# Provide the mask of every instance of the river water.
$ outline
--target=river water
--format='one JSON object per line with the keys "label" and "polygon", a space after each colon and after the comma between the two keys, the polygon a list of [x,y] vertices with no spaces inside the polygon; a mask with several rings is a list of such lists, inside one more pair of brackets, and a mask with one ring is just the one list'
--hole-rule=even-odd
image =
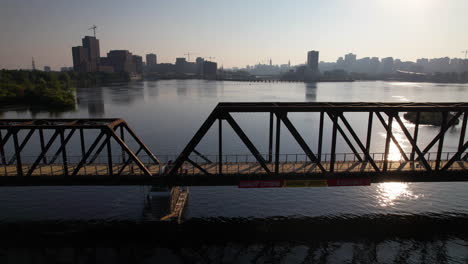
{"label": "river water", "polygon": [[[301,83],[257,83],[190,80],[165,80],[149,82],[138,82],[99,87],[77,89],[77,110],[59,113],[33,112],[21,107],[4,108],[0,114],[2,118],[124,118],[130,126],[156,155],[166,160],[180,152],[213,109],[219,102],[468,102],[468,86],[455,84],[383,82]],[[468,220],[468,183],[382,183],[363,187],[252,189],[239,189],[235,187],[190,187],[190,200],[185,215],[186,219],[207,219],[211,221],[223,221],[227,219],[291,219],[342,218],[384,216],[428,216],[447,217],[456,216]],[[431,242],[415,242],[410,239],[387,239],[369,244],[359,241],[317,244],[281,242],[277,244],[237,244],[226,238],[225,243],[206,247],[213,252],[202,256],[197,252],[205,246],[189,246],[178,250],[156,247],[164,258],[182,261],[192,257],[209,259],[215,263],[220,250],[228,261],[249,263],[254,258],[259,261],[292,262],[309,258],[313,262],[318,262],[319,258],[327,262],[359,260],[363,262],[393,262],[405,247],[408,255],[401,263],[421,260],[417,252],[424,250],[431,252],[431,247],[437,248],[437,254],[426,256],[444,262],[464,262],[468,260],[467,239],[458,237],[439,238]],[[51,221],[94,221],[105,222],[122,221],[145,222],[149,218],[144,212],[147,187],[123,186],[119,187],[26,187],[2,188],[0,194],[0,223]],[[268,128],[268,114],[233,114],[234,118],[263,153],[267,152]],[[318,114],[291,114],[290,118],[314,151],[317,147]],[[244,154],[249,152],[226,126],[223,151],[227,154]],[[385,132],[375,118],[371,151],[383,152]],[[216,154],[216,127],[196,149],[205,154]],[[367,128],[367,115],[351,114],[346,116],[358,134],[364,135]],[[460,128],[456,126],[451,128],[445,140],[444,151],[454,151],[457,147]],[[285,132],[281,145],[281,153],[302,153],[289,134]],[[420,130],[420,144],[424,146],[438,133],[438,127],[422,126]],[[325,137],[323,152],[329,153],[330,122],[326,120]],[[351,152],[339,138],[337,152]],[[398,149],[392,144],[390,158],[399,159]],[[403,133],[399,130],[394,132],[397,138],[404,138]],[[401,146],[409,152],[409,142]],[[277,250],[287,252],[279,256],[275,254]],[[375,260],[369,259],[368,254],[375,255]],[[367,251],[371,246],[375,251]],[[412,130],[412,124],[406,123]],[[72,148],[70,152],[79,152]],[[12,255],[20,254],[21,250]]]}

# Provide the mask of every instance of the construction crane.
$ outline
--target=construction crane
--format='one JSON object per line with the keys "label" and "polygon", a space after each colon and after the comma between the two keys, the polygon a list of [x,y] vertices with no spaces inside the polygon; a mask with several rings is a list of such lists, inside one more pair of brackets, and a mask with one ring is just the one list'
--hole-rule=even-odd
{"label": "construction crane", "polygon": [[96,36],[96,30],[97,26],[95,25],[92,26],[92,27],[87,30],[93,30],[94,36],[95,38]]}
{"label": "construction crane", "polygon": [[215,57],[206,57],[206,58],[212,60],[210,59],[215,59]]}
{"label": "construction crane", "polygon": [[197,54],[192,52],[191,54],[191,52],[187,52],[187,53],[183,55],[187,55],[188,59],[189,62],[190,60],[190,55],[192,55]]}
{"label": "construction crane", "polygon": [[463,51],[461,52],[465,54],[465,61],[467,59],[468,51],[468,50]]}

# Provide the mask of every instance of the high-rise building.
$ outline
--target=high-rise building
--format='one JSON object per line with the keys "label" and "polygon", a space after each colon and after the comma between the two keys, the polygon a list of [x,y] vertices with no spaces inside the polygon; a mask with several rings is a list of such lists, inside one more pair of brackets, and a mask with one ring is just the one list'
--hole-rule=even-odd
{"label": "high-rise building", "polygon": [[175,69],[176,67],[176,72],[179,73],[184,73],[186,69],[186,66],[187,62],[185,58],[183,57],[179,57],[181,58],[176,58]]}
{"label": "high-rise building", "polygon": [[217,73],[217,63],[209,61],[203,61],[203,78],[206,79],[216,79]]}
{"label": "high-rise building", "polygon": [[132,57],[134,65],[135,65],[135,71],[138,73],[142,73],[143,69],[143,61],[142,56],[134,55]]}
{"label": "high-rise building", "polygon": [[195,63],[196,61],[197,73],[199,75],[203,75],[203,63],[205,60],[201,57],[197,57]]}
{"label": "high-rise building", "polygon": [[85,36],[82,40],[83,47],[86,49],[89,62],[89,70],[90,72],[94,72],[98,71],[98,67],[100,58],[100,53],[99,40],[94,37],[90,36]]}
{"label": "high-rise building", "polygon": [[109,64],[113,67],[115,72],[125,72],[129,73],[136,72],[136,68],[132,54],[127,50],[112,50],[108,52],[107,56],[107,60]]}
{"label": "high-rise building", "polygon": [[72,50],[73,62],[73,66],[75,71],[86,72],[95,72],[99,70],[100,55],[99,40],[94,37],[90,36],[85,36],[82,40],[82,46],[73,47]]}
{"label": "high-rise building", "polygon": [[356,54],[348,53],[350,54],[346,54],[344,60],[345,64],[350,65],[354,64],[356,61],[357,54],[356,56]]}
{"label": "high-rise building", "polygon": [[44,66],[44,71],[47,72],[51,72],[51,67],[49,66]]}
{"label": "high-rise building", "polygon": [[87,50],[82,46],[81,46],[72,47],[73,66],[74,70],[74,71],[83,72],[88,72],[89,70],[89,62],[87,54],[88,54]]}
{"label": "high-rise building", "polygon": [[149,66],[150,67],[157,64],[157,55],[152,53],[146,55],[146,66]]}
{"label": "high-rise building", "polygon": [[382,71],[385,73],[392,73],[394,69],[394,61],[393,57],[386,57],[388,58],[383,58],[381,63],[382,65]]}
{"label": "high-rise building", "polygon": [[307,55],[307,66],[314,72],[318,72],[319,53],[318,51],[311,50],[313,51],[309,51]]}

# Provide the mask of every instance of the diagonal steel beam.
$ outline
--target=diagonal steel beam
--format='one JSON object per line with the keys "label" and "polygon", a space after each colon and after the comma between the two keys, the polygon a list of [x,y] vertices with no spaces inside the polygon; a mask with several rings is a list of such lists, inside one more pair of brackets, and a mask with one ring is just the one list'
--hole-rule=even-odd
{"label": "diagonal steel beam", "polygon": [[419,158],[423,164],[425,166],[426,170],[431,171],[432,169],[431,167],[425,158],[423,153],[421,151],[417,145],[415,140],[412,137],[408,130],[403,123],[400,118],[398,114],[395,114],[394,117],[403,132],[412,146],[412,147],[416,152],[418,154]]}
{"label": "diagonal steel beam", "polygon": [[18,135],[19,129],[15,129],[15,131],[13,134],[13,139],[15,152],[16,162],[16,168],[18,176],[23,176],[23,170],[22,166],[21,157],[19,150],[18,139]]}
{"label": "diagonal steel beam", "polygon": [[7,164],[5,158],[6,160],[6,157],[3,150],[4,150],[4,147],[8,141],[12,134],[12,130],[11,129],[7,129],[7,133],[4,138],[0,138],[0,147],[2,151],[2,161],[5,165]]}
{"label": "diagonal steel beam", "polygon": [[458,113],[454,115],[447,124],[436,136],[427,146],[422,152],[422,153],[426,154],[441,138],[447,131],[447,130],[455,124],[456,120],[460,117],[463,112],[456,112]]}
{"label": "diagonal steel beam", "polygon": [[[41,151],[44,151],[45,147],[44,132],[42,128],[39,128],[39,135],[40,141]],[[46,164],[47,164],[47,159],[45,155],[43,158],[43,163]]]}
{"label": "diagonal steel beam", "polygon": [[[127,131],[136,142],[141,146],[148,156],[152,159],[155,164],[160,164],[160,162],[159,160],[152,152],[143,142],[129,126],[124,122],[123,125]],[[117,136],[115,133],[113,134],[116,136]],[[122,140],[121,140],[122,142],[124,141]]]}
{"label": "diagonal steel beam", "polygon": [[[148,176],[152,176],[152,174],[149,170],[136,155],[132,151],[127,145],[125,142],[123,142],[121,138],[116,134],[114,130],[110,129],[109,130],[110,136],[116,140],[117,142],[135,162],[142,171]],[[140,145],[143,149],[144,151],[144,146]],[[110,137],[108,141],[110,145]]]}
{"label": "diagonal steel beam", "polygon": [[[452,164],[456,161],[461,159],[458,158],[462,156],[461,155],[468,147],[468,140],[449,161],[443,166],[441,170],[444,171],[448,169],[448,168],[452,166]],[[465,156],[462,160],[467,156],[465,154]],[[468,153],[467,154],[468,156]]]}
{"label": "diagonal steel beam", "polygon": [[[34,128],[32,129],[31,129],[23,140],[19,147],[18,152],[19,155],[23,149],[28,142],[35,131],[35,128]],[[16,158],[16,152],[10,160],[9,160],[8,164],[12,164],[13,162]]]}
{"label": "diagonal steel beam", "polygon": [[[375,112],[376,114],[376,115],[382,124],[384,128],[386,131],[390,131],[390,137],[393,142],[399,151],[405,161],[409,161],[409,160],[405,152],[397,140],[394,136],[393,133],[386,122],[385,121],[382,116],[379,112]],[[388,113],[387,114],[388,116]]]}
{"label": "diagonal steel beam", "polygon": [[173,167],[169,172],[169,175],[175,175],[180,167],[182,166],[183,162],[187,160],[188,157],[192,152],[213,124],[220,116],[220,112],[215,108],[215,109],[209,116],[198,130],[190,141],[179,155],[176,160]]}
{"label": "diagonal steel beam", "polygon": [[266,162],[262,156],[254,145],[232,117],[229,113],[225,113],[224,117],[227,122],[228,122],[239,137],[255,157],[260,164],[267,173],[270,174],[271,172],[266,164]]}
{"label": "diagonal steel beam", "polygon": [[107,142],[105,139],[98,148],[91,159],[91,160],[88,161],[88,164],[90,164],[94,163],[97,158],[104,148],[106,146]]}
{"label": "diagonal steel beam", "polygon": [[[417,141],[419,132],[420,118],[420,112],[417,112],[416,115],[415,126],[413,134],[413,138],[416,145],[417,145]],[[412,149],[410,156],[410,160],[413,161],[415,160],[415,150],[413,146]],[[412,164],[414,164],[413,162]]]}
{"label": "diagonal steel beam", "polygon": [[[346,127],[358,145],[361,150],[364,154],[366,158],[366,161],[369,161],[374,169],[378,172],[380,171],[378,167],[375,163],[370,154],[369,155],[368,147],[365,147],[347,120],[342,113],[339,116]],[[372,120],[371,116],[369,120]]]}
{"label": "diagonal steel beam", "polygon": [[[440,169],[440,165],[442,153],[444,141],[444,137],[445,133],[443,133],[439,140],[438,150],[437,153],[435,169],[436,171]],[[441,130],[444,130],[447,124],[447,118],[448,114],[447,112],[443,112],[442,115],[442,119]]]}
{"label": "diagonal steel beam", "polygon": [[468,114],[468,112],[465,112],[464,115],[462,123],[462,126],[459,139],[459,143],[458,150],[460,150],[462,148],[465,137],[467,124]]}
{"label": "diagonal steel beam", "polygon": [[76,129],[72,129],[64,140],[63,143],[56,152],[53,157],[51,161],[49,161],[49,164],[52,164],[58,157],[60,153],[64,151],[65,147],[65,146],[69,141],[73,135]]}
{"label": "diagonal steel beam", "polygon": [[200,165],[193,161],[189,158],[186,159],[186,160],[195,167],[207,175],[211,175],[210,173],[200,166]]}
{"label": "diagonal steel beam", "polygon": [[75,169],[73,170],[72,175],[72,176],[76,176],[79,171],[91,154],[94,150],[96,146],[102,138],[104,136],[104,132],[102,130],[101,132],[92,144],[88,150],[82,158]]}
{"label": "diagonal steel beam", "polygon": [[[117,174],[118,175],[120,176],[126,167],[127,166],[129,165],[132,160],[131,156],[130,158],[129,156],[128,158],[124,164],[119,170]],[[139,156],[137,155],[141,152],[142,148],[141,146],[136,153],[135,151],[135,156]],[[124,151],[126,150],[124,149],[123,149]]]}
{"label": "diagonal steel beam", "polygon": [[43,158],[52,145],[59,134],[59,130],[57,129],[56,128],[55,132],[50,139],[43,150],[42,150],[40,154],[28,171],[27,176],[31,176],[33,172],[39,163],[42,158],[43,160]]}
{"label": "diagonal steel beam", "polygon": [[6,164],[4,165],[8,164],[6,162],[5,150],[4,152],[3,138],[2,133],[0,128],[0,150],[1,164]]}
{"label": "diagonal steel beam", "polygon": [[392,127],[393,115],[389,115],[388,124],[387,134],[386,137],[384,155],[384,162],[382,170],[385,172],[386,170],[387,172],[388,164],[388,157],[390,145],[390,140],[392,133]]}
{"label": "diagonal steel beam", "polygon": [[319,168],[322,172],[326,172],[326,171],[318,159],[301,136],[300,134],[294,126],[289,119],[286,114],[280,113],[276,113],[277,118],[281,119],[292,135],[303,150],[312,162],[314,162]]}
{"label": "diagonal steel beam", "polygon": [[[336,123],[336,127],[337,129],[340,133],[345,141],[353,152],[356,157],[359,161],[362,161],[362,159],[358,152],[346,134],[341,127],[337,121]],[[332,114],[328,112],[327,113],[331,120],[333,120],[333,119],[332,115],[336,115],[336,119],[338,120],[338,117],[343,113],[338,113]]]}
{"label": "diagonal steel beam", "polygon": [[195,149],[194,148],[193,153],[194,153],[202,159],[206,161],[206,162],[212,164],[210,163],[214,163],[212,161],[202,154]]}

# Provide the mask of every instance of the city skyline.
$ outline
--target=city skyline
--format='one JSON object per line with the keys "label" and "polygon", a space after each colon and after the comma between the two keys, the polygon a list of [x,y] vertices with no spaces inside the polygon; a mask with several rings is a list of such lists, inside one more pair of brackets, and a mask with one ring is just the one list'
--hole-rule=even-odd
{"label": "city skyline", "polygon": [[191,61],[196,57],[216,57],[216,61],[225,68],[242,67],[271,59],[277,64],[285,64],[290,60],[292,65],[305,64],[304,54],[310,50],[320,50],[320,61],[333,62],[339,57],[351,52],[361,57],[392,57],[407,61],[415,61],[419,58],[464,58],[462,51],[468,49],[468,36],[462,32],[468,24],[463,12],[468,8],[468,2],[460,0],[441,1],[437,0],[390,1],[382,0],[332,1],[318,1],[312,4],[307,1],[249,3],[240,0],[229,4],[213,1],[190,1],[183,3],[167,3],[160,1],[142,1],[137,5],[118,1],[84,2],[77,3],[53,0],[45,3],[20,0],[16,1],[6,0],[2,5],[0,16],[2,40],[0,44],[0,68],[31,68],[31,57],[35,58],[38,69],[46,65],[55,69],[73,65],[68,51],[75,45],[76,36],[93,35],[92,30],[87,30],[94,24],[98,25],[96,36],[102,41],[101,50],[103,54],[114,49],[125,49],[141,56],[151,53],[158,54],[158,63],[173,63],[177,57],[184,57],[187,52],[193,53]]}

